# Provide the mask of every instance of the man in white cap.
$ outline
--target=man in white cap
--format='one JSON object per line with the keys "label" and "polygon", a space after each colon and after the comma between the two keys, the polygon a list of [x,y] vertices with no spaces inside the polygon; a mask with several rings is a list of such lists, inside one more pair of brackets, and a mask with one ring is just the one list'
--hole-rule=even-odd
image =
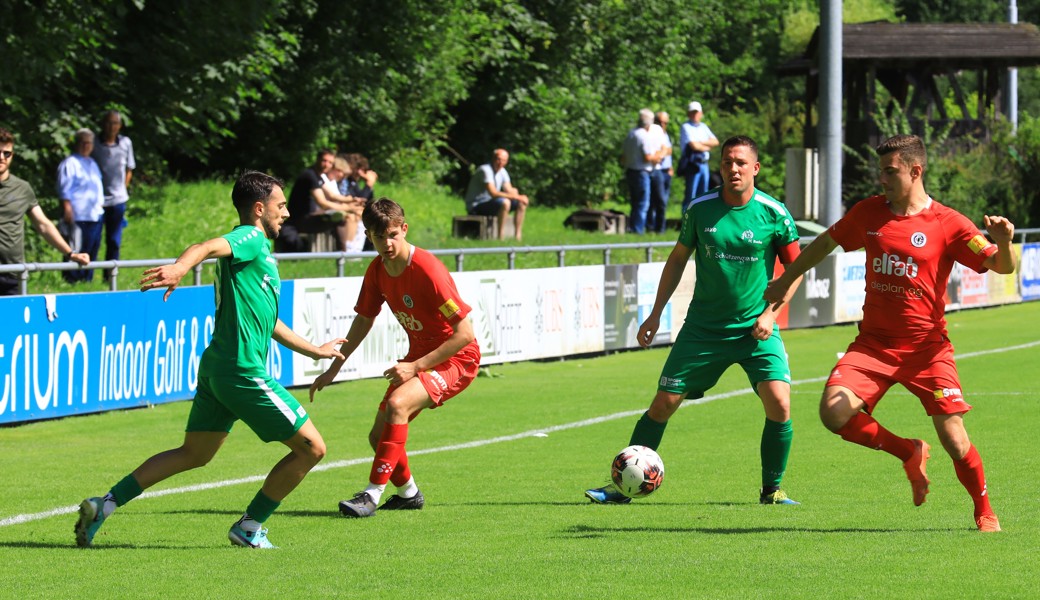
{"label": "man in white cap", "polygon": [[708,191],[710,172],[708,167],[709,151],[718,145],[719,141],[707,125],[702,122],[703,116],[703,109],[701,103],[693,100],[688,106],[688,121],[681,126],[680,144],[683,154],[690,154],[690,165],[685,174],[685,190],[682,208],[684,214],[694,199]]}

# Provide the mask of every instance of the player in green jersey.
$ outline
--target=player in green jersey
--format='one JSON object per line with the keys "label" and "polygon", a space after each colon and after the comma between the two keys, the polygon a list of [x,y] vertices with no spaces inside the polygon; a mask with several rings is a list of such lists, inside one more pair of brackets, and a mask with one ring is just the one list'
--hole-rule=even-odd
{"label": "player in green jersey", "polygon": [[[761,295],[772,278],[776,259],[787,265],[799,254],[798,236],[794,221],[784,205],[753,186],[760,167],[757,144],[747,136],[732,137],[723,144],[721,166],[722,186],[694,199],[685,213],[679,237],[663,269],[653,309],[638,331],[638,342],[648,347],[660,326],[662,312],[679,283],[689,258],[694,257],[697,278],[687,317],[661,373],[657,394],[634,428],[629,444],[658,448],[669,420],[685,398],[702,398],[729,366],[739,363],[762,402],[766,418],[761,440],[762,482],[759,499],[762,504],[796,504],[779,488],[790,450],[793,433],[790,418],[790,371],[785,350],[775,320],[783,302],[768,305]],[[586,496],[595,503],[627,503],[631,501],[612,485],[586,490]],[[792,286],[784,302],[794,293],[798,283]]]}
{"label": "player in green jersey", "polygon": [[346,340],[339,338],[317,347],[290,330],[278,317],[280,278],[270,246],[288,215],[282,181],[257,171],[246,171],[236,182],[231,196],[242,223],[226,235],[188,247],[174,263],[145,271],[141,283],[141,291],[166,287],[165,302],[187,272],[208,258],[217,258],[215,325],[211,342],[201,357],[197,390],[188,419],[183,445],[154,455],[110,489],[106,496],[85,499],[80,505],[75,531],[78,546],[90,546],[100,525],[115,510],[150,487],[178,473],[206,465],[222,445],[236,420],[242,419],[264,442],[281,441],[291,451],[276,464],[239,521],[227,533],[232,544],[255,548],[274,548],[261,525],[326,453],[325,443],[303,408],[265,369],[271,338],[290,349],[313,358],[344,358],[336,348]]}

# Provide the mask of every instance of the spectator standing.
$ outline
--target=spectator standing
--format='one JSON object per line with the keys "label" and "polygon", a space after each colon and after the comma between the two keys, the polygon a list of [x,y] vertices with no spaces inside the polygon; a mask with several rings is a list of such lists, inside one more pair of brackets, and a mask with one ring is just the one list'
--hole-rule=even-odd
{"label": "spectator standing", "polygon": [[710,173],[708,163],[711,149],[719,145],[719,141],[707,125],[703,121],[703,109],[701,103],[693,100],[688,106],[688,121],[681,126],[680,144],[683,153],[691,152],[691,167],[694,171],[685,175],[685,188],[682,211],[685,214],[694,198],[703,194],[709,189]]}
{"label": "spectator standing", "polygon": [[[91,130],[83,128],[76,131],[74,152],[59,164],[57,176],[57,189],[63,212],[62,220],[59,226],[65,229],[65,236],[74,252],[87,254],[91,261],[96,260],[101,240],[103,223],[101,219],[104,213],[104,192],[101,173],[97,163],[91,158],[95,137]],[[93,270],[62,271],[64,277],[68,282],[93,281]]]}
{"label": "spectator standing", "polygon": [[[10,169],[14,156],[14,135],[6,129],[0,128],[0,264],[17,264],[24,263],[24,218],[27,214],[33,227],[48,243],[62,254],[65,260],[71,260],[81,265],[88,265],[91,259],[87,254],[74,252],[53,223],[47,217],[39,205],[34,192],[27,182],[11,174]],[[13,274],[0,272],[0,295],[17,295],[19,291],[19,278]]]}
{"label": "spectator standing", "polygon": [[494,216],[498,217],[498,240],[504,239],[505,222],[511,210],[514,216],[515,240],[522,241],[522,228],[529,201],[528,196],[522,194],[512,185],[510,177],[505,168],[509,160],[509,152],[500,148],[493,151],[492,162],[479,166],[470,179],[465,198],[468,215]]}
{"label": "spectator standing", "polygon": [[660,111],[655,114],[655,125],[660,128],[663,155],[661,160],[655,167],[651,175],[651,188],[650,204],[646,226],[647,231],[657,233],[663,233],[666,228],[666,211],[670,196],[671,184],[674,172],[673,168],[672,143],[667,130],[670,119],[668,112]]}
{"label": "spectator standing", "polygon": [[645,234],[650,203],[651,177],[656,165],[661,161],[663,155],[661,149],[660,138],[653,129],[654,125],[654,113],[648,109],[641,109],[637,126],[630,131],[623,144],[622,164],[626,172],[626,180],[630,194],[631,216],[629,226],[630,233]]}
{"label": "spectator standing", "polygon": [[[133,171],[136,167],[132,142],[130,138],[120,134],[123,123],[120,112],[116,110],[111,110],[105,113],[102,122],[102,131],[99,142],[95,143],[92,155],[101,172],[104,191],[103,215],[105,254],[105,260],[118,260],[120,256],[121,238],[122,231],[126,223],[125,214]],[[109,276],[109,270],[105,269],[104,274],[106,281]]]}

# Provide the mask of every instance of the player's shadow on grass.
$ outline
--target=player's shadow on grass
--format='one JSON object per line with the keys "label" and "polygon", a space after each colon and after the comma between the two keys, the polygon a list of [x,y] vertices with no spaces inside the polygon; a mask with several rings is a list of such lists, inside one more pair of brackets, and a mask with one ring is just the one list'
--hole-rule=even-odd
{"label": "player's shadow on grass", "polygon": [[86,548],[78,548],[74,542],[66,543],[27,541],[6,541],[0,543],[0,548],[5,547],[25,549],[63,549],[78,550],[88,552],[96,552],[108,550],[144,550],[148,549],[155,550],[179,550],[196,551],[211,548],[211,545],[198,544],[190,545],[152,544],[112,543],[105,542]]}
{"label": "player's shadow on grass", "polygon": [[830,528],[802,527],[649,527],[611,527],[580,525],[573,525],[563,530],[561,537],[576,539],[603,538],[611,535],[633,533],[643,535],[650,533],[682,533],[716,535],[748,535],[776,533],[817,533],[828,534],[873,533],[939,532],[948,533],[956,529],[872,528],[840,527]]}
{"label": "player's shadow on grass", "polygon": [[[138,513],[142,514],[171,515],[182,514],[203,515],[207,514],[212,515],[224,515],[231,516],[237,519],[242,516],[242,510],[224,509],[192,509],[188,510],[155,511],[150,513]],[[279,510],[275,512],[275,516],[316,517],[334,517],[338,519],[343,519],[335,506],[331,506],[328,510]]]}

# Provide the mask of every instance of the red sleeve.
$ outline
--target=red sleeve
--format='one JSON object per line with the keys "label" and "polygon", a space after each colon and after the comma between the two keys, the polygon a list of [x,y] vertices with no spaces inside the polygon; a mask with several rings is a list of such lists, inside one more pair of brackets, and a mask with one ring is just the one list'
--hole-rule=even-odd
{"label": "red sleeve", "polygon": [[461,299],[453,279],[445,266],[437,259],[429,254],[430,259],[426,264],[426,271],[433,286],[433,300],[442,316],[450,323],[457,323],[466,317],[472,308]]}
{"label": "red sleeve", "polygon": [[777,255],[781,263],[785,265],[791,264],[797,257],[800,253],[800,245],[798,241],[793,241],[782,247],[777,249]]}
{"label": "red sleeve", "polygon": [[968,218],[957,212],[951,210],[951,218],[947,225],[947,242],[950,254],[954,260],[979,273],[987,271],[983,264],[986,259],[997,252],[997,246],[988,240]]}

